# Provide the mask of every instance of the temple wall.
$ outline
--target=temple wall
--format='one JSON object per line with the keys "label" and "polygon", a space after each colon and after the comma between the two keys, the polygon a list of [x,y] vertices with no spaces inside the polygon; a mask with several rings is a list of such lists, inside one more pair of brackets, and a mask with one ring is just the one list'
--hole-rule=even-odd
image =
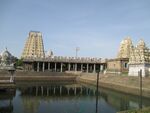
{"label": "temple wall", "polygon": [[109,70],[120,71],[121,70],[121,66],[120,61],[109,61],[107,64],[107,69]]}
{"label": "temple wall", "polygon": [[149,76],[150,72],[149,69],[150,71],[150,65],[142,64],[129,64],[129,76],[138,76],[139,75],[139,71],[142,70],[142,77]]}
{"label": "temple wall", "polygon": [[123,58],[121,59],[114,59],[107,61],[107,72],[105,73],[115,73],[120,74],[126,72],[128,72],[128,61],[129,63],[128,59],[124,58],[126,59]]}

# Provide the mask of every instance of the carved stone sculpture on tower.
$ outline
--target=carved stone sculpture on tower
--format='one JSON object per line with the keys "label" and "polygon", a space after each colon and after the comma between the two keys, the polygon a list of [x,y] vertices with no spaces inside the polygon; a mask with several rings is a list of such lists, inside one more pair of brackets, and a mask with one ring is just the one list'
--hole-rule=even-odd
{"label": "carved stone sculpture on tower", "polygon": [[142,76],[148,76],[150,72],[149,69],[150,71],[150,53],[149,49],[146,45],[144,41],[142,39],[138,42],[137,46],[132,49],[129,59],[129,75],[132,76],[138,76],[139,71],[142,70]]}
{"label": "carved stone sculpture on tower", "polygon": [[136,47],[135,46],[131,53],[129,60],[129,63],[150,63],[150,58],[149,60],[150,52],[148,46],[147,48],[145,42],[141,39],[138,43]]}
{"label": "carved stone sculpture on tower", "polygon": [[124,39],[120,44],[118,55],[117,57],[120,58],[129,58],[130,56],[130,54],[133,48],[133,45],[130,37],[128,37]]}

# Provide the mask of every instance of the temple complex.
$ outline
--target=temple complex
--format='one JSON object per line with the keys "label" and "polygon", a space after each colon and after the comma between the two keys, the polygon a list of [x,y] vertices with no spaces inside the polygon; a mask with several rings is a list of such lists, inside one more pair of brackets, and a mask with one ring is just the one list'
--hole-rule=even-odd
{"label": "temple complex", "polygon": [[140,40],[137,45],[137,46],[132,49],[131,54],[129,60],[129,76],[138,76],[139,71],[142,70],[142,76],[148,76],[150,72],[150,53],[149,48],[148,48],[143,40]]}
{"label": "temple complex", "polygon": [[22,58],[41,58],[45,57],[44,48],[43,40],[42,37],[42,33],[37,31],[31,31],[30,33],[29,31],[29,36],[27,40],[22,54]]}
{"label": "temple complex", "polygon": [[43,71],[59,72],[63,72],[68,71],[94,73],[98,71],[107,73],[116,74],[127,74],[130,76],[138,76],[139,70],[142,70],[142,75],[144,76],[149,75],[150,71],[150,53],[149,48],[148,48],[143,40],[140,40],[136,47],[133,46],[132,41],[130,37],[126,37],[125,39],[121,41],[119,48],[118,54],[117,54],[116,58],[103,60],[100,58],[92,58],[72,57],[54,56],[52,50],[50,50],[45,53],[44,50],[44,46],[41,32],[31,31],[27,40],[25,46],[22,56],[23,60],[23,64],[24,70],[29,71],[35,71],[39,72],[40,71],[45,72]]}
{"label": "temple complex", "polygon": [[39,71],[45,72],[43,71],[60,72],[70,71],[79,72],[89,72],[94,73],[98,71],[103,72],[106,68],[106,63],[105,59],[103,60],[100,58],[96,58],[78,57],[71,57],[55,56],[54,57],[53,52],[54,51],[50,50],[45,53],[44,50],[44,46],[42,36],[42,32],[32,31],[29,33],[29,36],[26,42],[22,56],[23,60],[23,66],[25,71],[34,71],[41,72]]}

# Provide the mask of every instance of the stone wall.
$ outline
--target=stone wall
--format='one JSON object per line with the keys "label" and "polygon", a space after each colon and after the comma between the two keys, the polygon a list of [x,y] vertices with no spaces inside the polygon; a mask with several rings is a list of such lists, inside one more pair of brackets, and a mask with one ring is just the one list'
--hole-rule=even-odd
{"label": "stone wall", "polygon": [[116,74],[127,73],[128,71],[128,58],[118,58],[114,59],[111,59],[107,61],[107,69],[106,73],[112,73]]}

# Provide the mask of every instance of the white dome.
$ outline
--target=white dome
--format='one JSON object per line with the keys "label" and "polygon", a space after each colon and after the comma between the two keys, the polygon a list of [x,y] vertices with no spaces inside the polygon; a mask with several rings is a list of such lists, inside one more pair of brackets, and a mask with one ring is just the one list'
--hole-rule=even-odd
{"label": "white dome", "polygon": [[1,56],[2,60],[11,59],[12,57],[11,53],[6,49],[6,50],[1,53]]}
{"label": "white dome", "polygon": [[51,50],[47,51],[46,56],[46,57],[50,57],[53,56],[53,52],[54,51]]}
{"label": "white dome", "polygon": [[125,39],[121,41],[121,45],[124,44],[128,45],[126,44],[132,44],[132,41],[130,37],[129,37],[125,38]]}

